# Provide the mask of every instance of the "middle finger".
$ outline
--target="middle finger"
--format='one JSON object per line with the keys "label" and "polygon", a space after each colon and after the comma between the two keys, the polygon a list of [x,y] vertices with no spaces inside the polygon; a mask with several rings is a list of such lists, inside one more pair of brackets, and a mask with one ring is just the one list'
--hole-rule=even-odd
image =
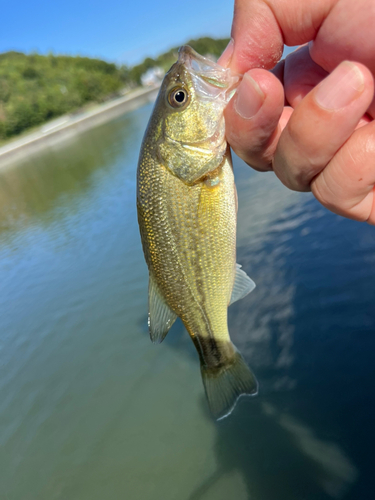
{"label": "middle finger", "polygon": [[373,79],[369,70],[363,64],[347,62],[342,63],[326,78],[305,97],[296,108],[281,135],[276,151],[273,164],[274,170],[282,182],[289,188],[299,191],[309,191],[311,181],[328,163],[338,150],[351,135],[373,99]]}

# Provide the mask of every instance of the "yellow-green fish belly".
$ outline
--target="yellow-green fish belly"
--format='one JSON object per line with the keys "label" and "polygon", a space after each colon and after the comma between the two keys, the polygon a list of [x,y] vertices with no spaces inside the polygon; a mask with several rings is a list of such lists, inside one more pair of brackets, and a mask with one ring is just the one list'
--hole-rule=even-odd
{"label": "yellow-green fish belly", "polygon": [[[147,153],[140,164],[138,182],[138,202],[139,220],[144,251],[148,267],[168,305],[182,320],[196,344],[201,339],[226,344],[230,342],[227,325],[227,310],[233,286],[235,271],[236,209],[236,197],[233,173],[229,155],[224,161],[213,177],[188,187]],[[201,351],[206,349],[201,346]]]}

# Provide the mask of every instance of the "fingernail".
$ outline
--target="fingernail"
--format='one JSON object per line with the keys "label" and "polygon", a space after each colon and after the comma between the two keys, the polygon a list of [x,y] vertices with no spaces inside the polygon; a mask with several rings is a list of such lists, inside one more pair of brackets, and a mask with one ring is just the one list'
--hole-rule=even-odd
{"label": "fingernail", "polygon": [[222,54],[218,60],[218,64],[219,64],[224,67],[228,67],[230,63],[233,54],[234,48],[234,40],[231,38],[227,46]]}
{"label": "fingernail", "polygon": [[237,91],[237,97],[235,102],[234,107],[236,111],[241,117],[245,119],[249,119],[256,115],[265,100],[265,96],[256,81],[252,78],[246,73],[243,78],[241,83]]}
{"label": "fingernail", "polygon": [[350,104],[364,89],[364,76],[358,67],[354,64],[348,61],[343,61],[317,88],[315,94],[315,100],[320,106],[328,110],[334,110],[342,108]]}

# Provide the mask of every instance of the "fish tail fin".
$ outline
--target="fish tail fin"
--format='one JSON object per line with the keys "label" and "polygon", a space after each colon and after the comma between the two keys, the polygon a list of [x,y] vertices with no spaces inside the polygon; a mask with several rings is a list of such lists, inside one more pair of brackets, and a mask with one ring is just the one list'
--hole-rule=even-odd
{"label": "fish tail fin", "polygon": [[258,392],[258,383],[256,378],[245,362],[239,351],[233,345],[235,353],[232,359],[223,365],[215,367],[205,365],[201,362],[201,373],[207,399],[210,410],[214,418],[219,420],[231,414],[239,398],[243,395],[255,396]]}

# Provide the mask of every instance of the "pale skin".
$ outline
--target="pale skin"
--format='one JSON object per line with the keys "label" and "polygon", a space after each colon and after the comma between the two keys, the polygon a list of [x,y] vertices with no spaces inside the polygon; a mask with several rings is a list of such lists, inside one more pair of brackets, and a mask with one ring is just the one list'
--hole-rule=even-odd
{"label": "pale skin", "polygon": [[[245,76],[226,110],[227,139],[234,151],[251,166],[260,171],[274,170],[281,181],[292,190],[312,192],[319,202],[332,211],[343,216],[375,225],[375,110],[374,87],[375,65],[375,0],[235,0],[235,10],[232,29],[232,41],[218,62]],[[290,46],[307,44],[279,63],[284,43]]]}

